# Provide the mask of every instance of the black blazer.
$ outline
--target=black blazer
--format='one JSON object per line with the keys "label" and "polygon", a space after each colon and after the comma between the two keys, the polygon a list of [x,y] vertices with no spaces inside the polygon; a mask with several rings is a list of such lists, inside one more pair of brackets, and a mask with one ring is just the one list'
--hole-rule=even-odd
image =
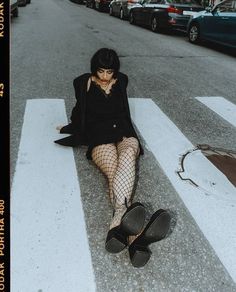
{"label": "black blazer", "polygon": [[[81,145],[87,145],[86,136],[85,113],[86,115],[86,97],[88,80],[91,75],[90,73],[86,73],[74,79],[73,83],[75,91],[76,103],[75,107],[72,110],[71,116],[70,118],[72,122],[65,126],[60,130],[60,133],[66,133],[71,134],[71,136],[54,141],[56,143],[61,145],[74,147]],[[133,127],[131,119],[128,101],[126,89],[128,84],[128,76],[118,71],[117,80],[119,86],[120,86],[127,116],[129,119],[132,127]],[[143,149],[139,140],[140,147],[140,154],[143,154]],[[139,141],[138,137],[136,137]]]}

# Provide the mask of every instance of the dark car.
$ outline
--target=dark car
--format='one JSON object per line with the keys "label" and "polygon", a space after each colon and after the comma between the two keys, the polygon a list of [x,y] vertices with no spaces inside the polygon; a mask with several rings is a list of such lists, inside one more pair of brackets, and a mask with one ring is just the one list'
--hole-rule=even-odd
{"label": "dark car", "polygon": [[95,0],[95,9],[99,10],[100,11],[109,11],[109,8],[111,0]]}
{"label": "dark car", "polygon": [[18,1],[16,0],[11,0],[10,3],[11,13],[13,17],[17,17],[18,15]]}
{"label": "dark car", "polygon": [[208,8],[204,11],[191,18],[188,25],[188,38],[191,43],[197,43],[201,40],[207,40],[211,41],[231,47],[236,48],[236,0],[227,0],[222,2],[217,5],[212,9]]}
{"label": "dark car", "polygon": [[110,4],[109,13],[109,14],[113,16],[117,16],[121,18],[119,19],[128,19],[129,17],[130,12],[131,8],[135,7],[137,4],[141,2],[141,0],[112,0]]}
{"label": "dark car", "polygon": [[189,19],[193,15],[199,11],[204,10],[204,7],[199,4],[196,0],[144,0],[139,7],[135,7],[131,9],[130,14],[130,24],[136,24],[147,25],[155,32],[159,31],[163,29],[177,29],[186,30]]}
{"label": "dark car", "polygon": [[111,0],[86,0],[86,7],[90,7],[96,9],[100,11],[108,11],[109,9],[109,7]]}
{"label": "dark car", "polygon": [[95,8],[95,0],[86,0],[85,5],[87,6],[85,7]]}
{"label": "dark car", "polygon": [[27,4],[31,3],[31,0],[18,0],[18,6],[26,6]]}
{"label": "dark car", "polygon": [[85,3],[84,0],[69,0],[72,2],[79,4],[84,4]]}

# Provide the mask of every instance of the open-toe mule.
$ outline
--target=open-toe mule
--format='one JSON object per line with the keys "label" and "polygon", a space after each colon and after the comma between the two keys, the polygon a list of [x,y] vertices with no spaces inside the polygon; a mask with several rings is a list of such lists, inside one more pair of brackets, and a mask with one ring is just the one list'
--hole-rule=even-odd
{"label": "open-toe mule", "polygon": [[131,262],[134,267],[141,267],[145,265],[148,261],[151,255],[151,251],[148,246],[152,243],[156,242],[164,238],[168,232],[170,227],[170,222],[171,218],[169,213],[166,210],[160,209],[154,213],[146,226],[140,235],[130,244],[129,249],[129,253]]}

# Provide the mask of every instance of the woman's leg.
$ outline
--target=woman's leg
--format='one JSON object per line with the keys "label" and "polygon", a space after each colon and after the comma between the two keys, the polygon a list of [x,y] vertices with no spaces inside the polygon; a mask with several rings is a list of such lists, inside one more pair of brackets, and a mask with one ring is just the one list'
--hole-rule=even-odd
{"label": "woman's leg", "polygon": [[136,159],[138,155],[139,151],[139,144],[137,139],[133,137],[127,138],[125,137],[121,142],[117,143],[117,147],[113,144],[103,144],[95,147],[92,151],[92,158],[94,162],[99,168],[108,178],[110,199],[114,209],[114,215],[112,221],[110,225],[110,229],[120,224],[121,219],[127,208],[126,201],[129,206],[131,202],[131,197],[135,179],[135,169]]}
{"label": "woman's leg", "polygon": [[118,160],[117,148],[116,148],[115,144],[101,144],[103,145],[96,146],[92,151],[92,158],[94,162],[98,167],[105,175],[108,179],[109,191],[109,195],[111,203],[114,208],[114,203],[113,186],[112,188],[114,176],[116,172],[117,168]]}
{"label": "woman's leg", "polygon": [[114,175],[112,184],[114,196],[114,206],[115,212],[110,228],[112,228],[120,224],[120,221],[127,208],[127,204],[130,205],[131,203],[131,198],[134,184],[135,180],[136,171],[135,166],[136,168],[136,160],[138,156],[139,152],[139,144],[137,139],[133,137],[128,138],[124,137],[124,138],[121,142],[117,143],[118,161],[117,167],[116,171]]}

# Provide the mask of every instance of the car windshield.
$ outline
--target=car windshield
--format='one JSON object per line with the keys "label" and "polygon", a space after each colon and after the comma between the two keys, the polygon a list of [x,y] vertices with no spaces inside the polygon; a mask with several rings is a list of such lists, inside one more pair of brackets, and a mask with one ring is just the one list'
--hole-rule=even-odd
{"label": "car windshield", "polygon": [[176,4],[181,4],[196,5],[200,5],[198,4],[200,3],[195,0],[168,0],[169,3]]}

